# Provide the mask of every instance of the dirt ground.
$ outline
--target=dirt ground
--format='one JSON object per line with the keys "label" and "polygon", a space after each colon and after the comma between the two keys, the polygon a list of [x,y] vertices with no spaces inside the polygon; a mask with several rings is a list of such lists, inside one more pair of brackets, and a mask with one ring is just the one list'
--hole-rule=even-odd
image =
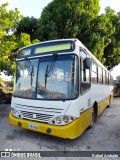
{"label": "dirt ground", "polygon": [[[0,151],[5,151],[6,149],[10,150],[9,149],[21,151],[120,151],[120,97],[116,97],[113,101],[110,108],[106,108],[102,114],[97,118],[96,122],[92,128],[91,129],[87,129],[82,135],[76,139],[72,140],[66,140],[59,138],[26,130],[12,126],[8,124],[8,116],[10,109],[10,105],[6,104],[0,104]],[[69,159],[73,160],[74,158],[64,157],[66,158],[61,158],[66,160]],[[87,158],[79,158],[79,157],[75,159],[82,159],[84,160],[89,159]],[[120,159],[120,158],[110,158],[113,159]],[[53,158],[51,156],[50,160],[54,159]],[[54,158],[55,159],[61,159],[60,157],[58,158]],[[110,159],[108,158],[104,158],[105,160]],[[95,158],[88,158],[90,159],[94,159]],[[96,159],[99,160],[99,158]],[[28,158],[31,159],[33,158]],[[46,159],[48,158],[43,158]]]}

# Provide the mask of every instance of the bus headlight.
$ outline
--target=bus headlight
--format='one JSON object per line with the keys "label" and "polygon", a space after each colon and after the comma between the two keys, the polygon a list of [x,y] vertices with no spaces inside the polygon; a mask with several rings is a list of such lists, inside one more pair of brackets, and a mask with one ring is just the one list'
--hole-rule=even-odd
{"label": "bus headlight", "polygon": [[69,123],[70,122],[70,118],[68,116],[64,116],[63,119],[64,123]]}
{"label": "bus headlight", "polygon": [[11,108],[11,110],[12,114],[16,117],[19,117],[20,115],[18,111],[14,108]]}
{"label": "bus headlight", "polygon": [[62,118],[61,117],[57,117],[56,119],[56,123],[59,124],[63,123],[62,122]]}
{"label": "bus headlight", "polygon": [[59,116],[55,118],[51,121],[50,122],[49,124],[60,125],[65,125],[75,120],[76,118],[71,116],[65,115],[63,116]]}

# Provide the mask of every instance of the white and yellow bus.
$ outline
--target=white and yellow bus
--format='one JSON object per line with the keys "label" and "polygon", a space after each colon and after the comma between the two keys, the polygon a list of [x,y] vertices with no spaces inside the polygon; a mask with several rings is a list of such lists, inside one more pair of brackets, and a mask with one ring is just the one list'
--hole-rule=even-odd
{"label": "white and yellow bus", "polygon": [[112,83],[112,77],[109,72],[92,54],[78,39],[62,39],[60,40],[56,40],[48,41],[26,47],[23,48],[18,51],[18,55],[16,61],[16,72],[15,77],[14,92],[12,97],[11,110],[9,117],[9,123],[14,126],[20,127],[26,129],[35,131],[63,138],[68,138],[72,139],[77,137],[81,135],[88,127],[93,125],[97,116],[109,105],[112,99],[113,94],[112,93],[113,88]]}

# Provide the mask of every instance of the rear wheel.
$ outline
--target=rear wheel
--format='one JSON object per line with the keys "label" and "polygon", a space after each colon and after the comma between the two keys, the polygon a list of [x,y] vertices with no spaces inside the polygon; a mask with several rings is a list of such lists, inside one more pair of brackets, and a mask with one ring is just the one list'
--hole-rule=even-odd
{"label": "rear wheel", "polygon": [[111,96],[110,94],[109,103],[107,107],[108,108],[110,108],[111,100]]}

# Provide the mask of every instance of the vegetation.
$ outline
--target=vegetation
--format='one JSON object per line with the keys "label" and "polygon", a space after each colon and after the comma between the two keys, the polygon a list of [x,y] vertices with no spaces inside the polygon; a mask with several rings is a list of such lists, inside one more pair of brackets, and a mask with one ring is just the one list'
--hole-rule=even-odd
{"label": "vegetation", "polygon": [[116,14],[114,10],[113,11],[110,7],[106,7],[105,14],[98,15],[100,8],[99,4],[99,0],[65,0],[63,4],[61,0],[54,0],[46,7],[45,7],[39,20],[38,36],[39,35],[40,35],[40,39],[43,40],[53,39],[60,38],[67,38],[76,37],[81,40],[94,55],[106,66],[110,69],[116,65],[120,63],[120,12]]}
{"label": "vegetation", "polygon": [[[0,5],[0,70],[8,70],[9,66],[11,69],[11,74],[13,74],[15,67],[15,53],[18,49],[19,48],[24,46],[29,45],[32,43],[30,37],[30,35],[24,32],[25,33],[21,32],[18,34],[14,34],[16,33],[16,29],[20,24],[21,21],[24,17],[21,16],[19,11],[17,10],[19,9],[15,9],[15,11],[12,10],[8,11],[7,10],[8,3],[7,3]],[[38,41],[37,39],[36,41]]]}
{"label": "vegetation", "polygon": [[99,15],[100,7],[99,0],[64,0],[64,4],[62,0],[54,0],[44,8],[40,18],[39,19],[32,17],[23,17],[17,9],[8,11],[7,10],[8,3],[2,4],[0,7],[0,66],[0,70],[8,70],[8,66],[10,66],[12,75],[15,67],[15,52],[20,48],[27,45],[41,41],[54,39],[65,38],[73,38],[75,37],[82,41],[93,54],[106,66],[110,69],[116,65],[120,63],[120,12],[116,13],[114,10],[109,7],[107,7],[104,14]]}

